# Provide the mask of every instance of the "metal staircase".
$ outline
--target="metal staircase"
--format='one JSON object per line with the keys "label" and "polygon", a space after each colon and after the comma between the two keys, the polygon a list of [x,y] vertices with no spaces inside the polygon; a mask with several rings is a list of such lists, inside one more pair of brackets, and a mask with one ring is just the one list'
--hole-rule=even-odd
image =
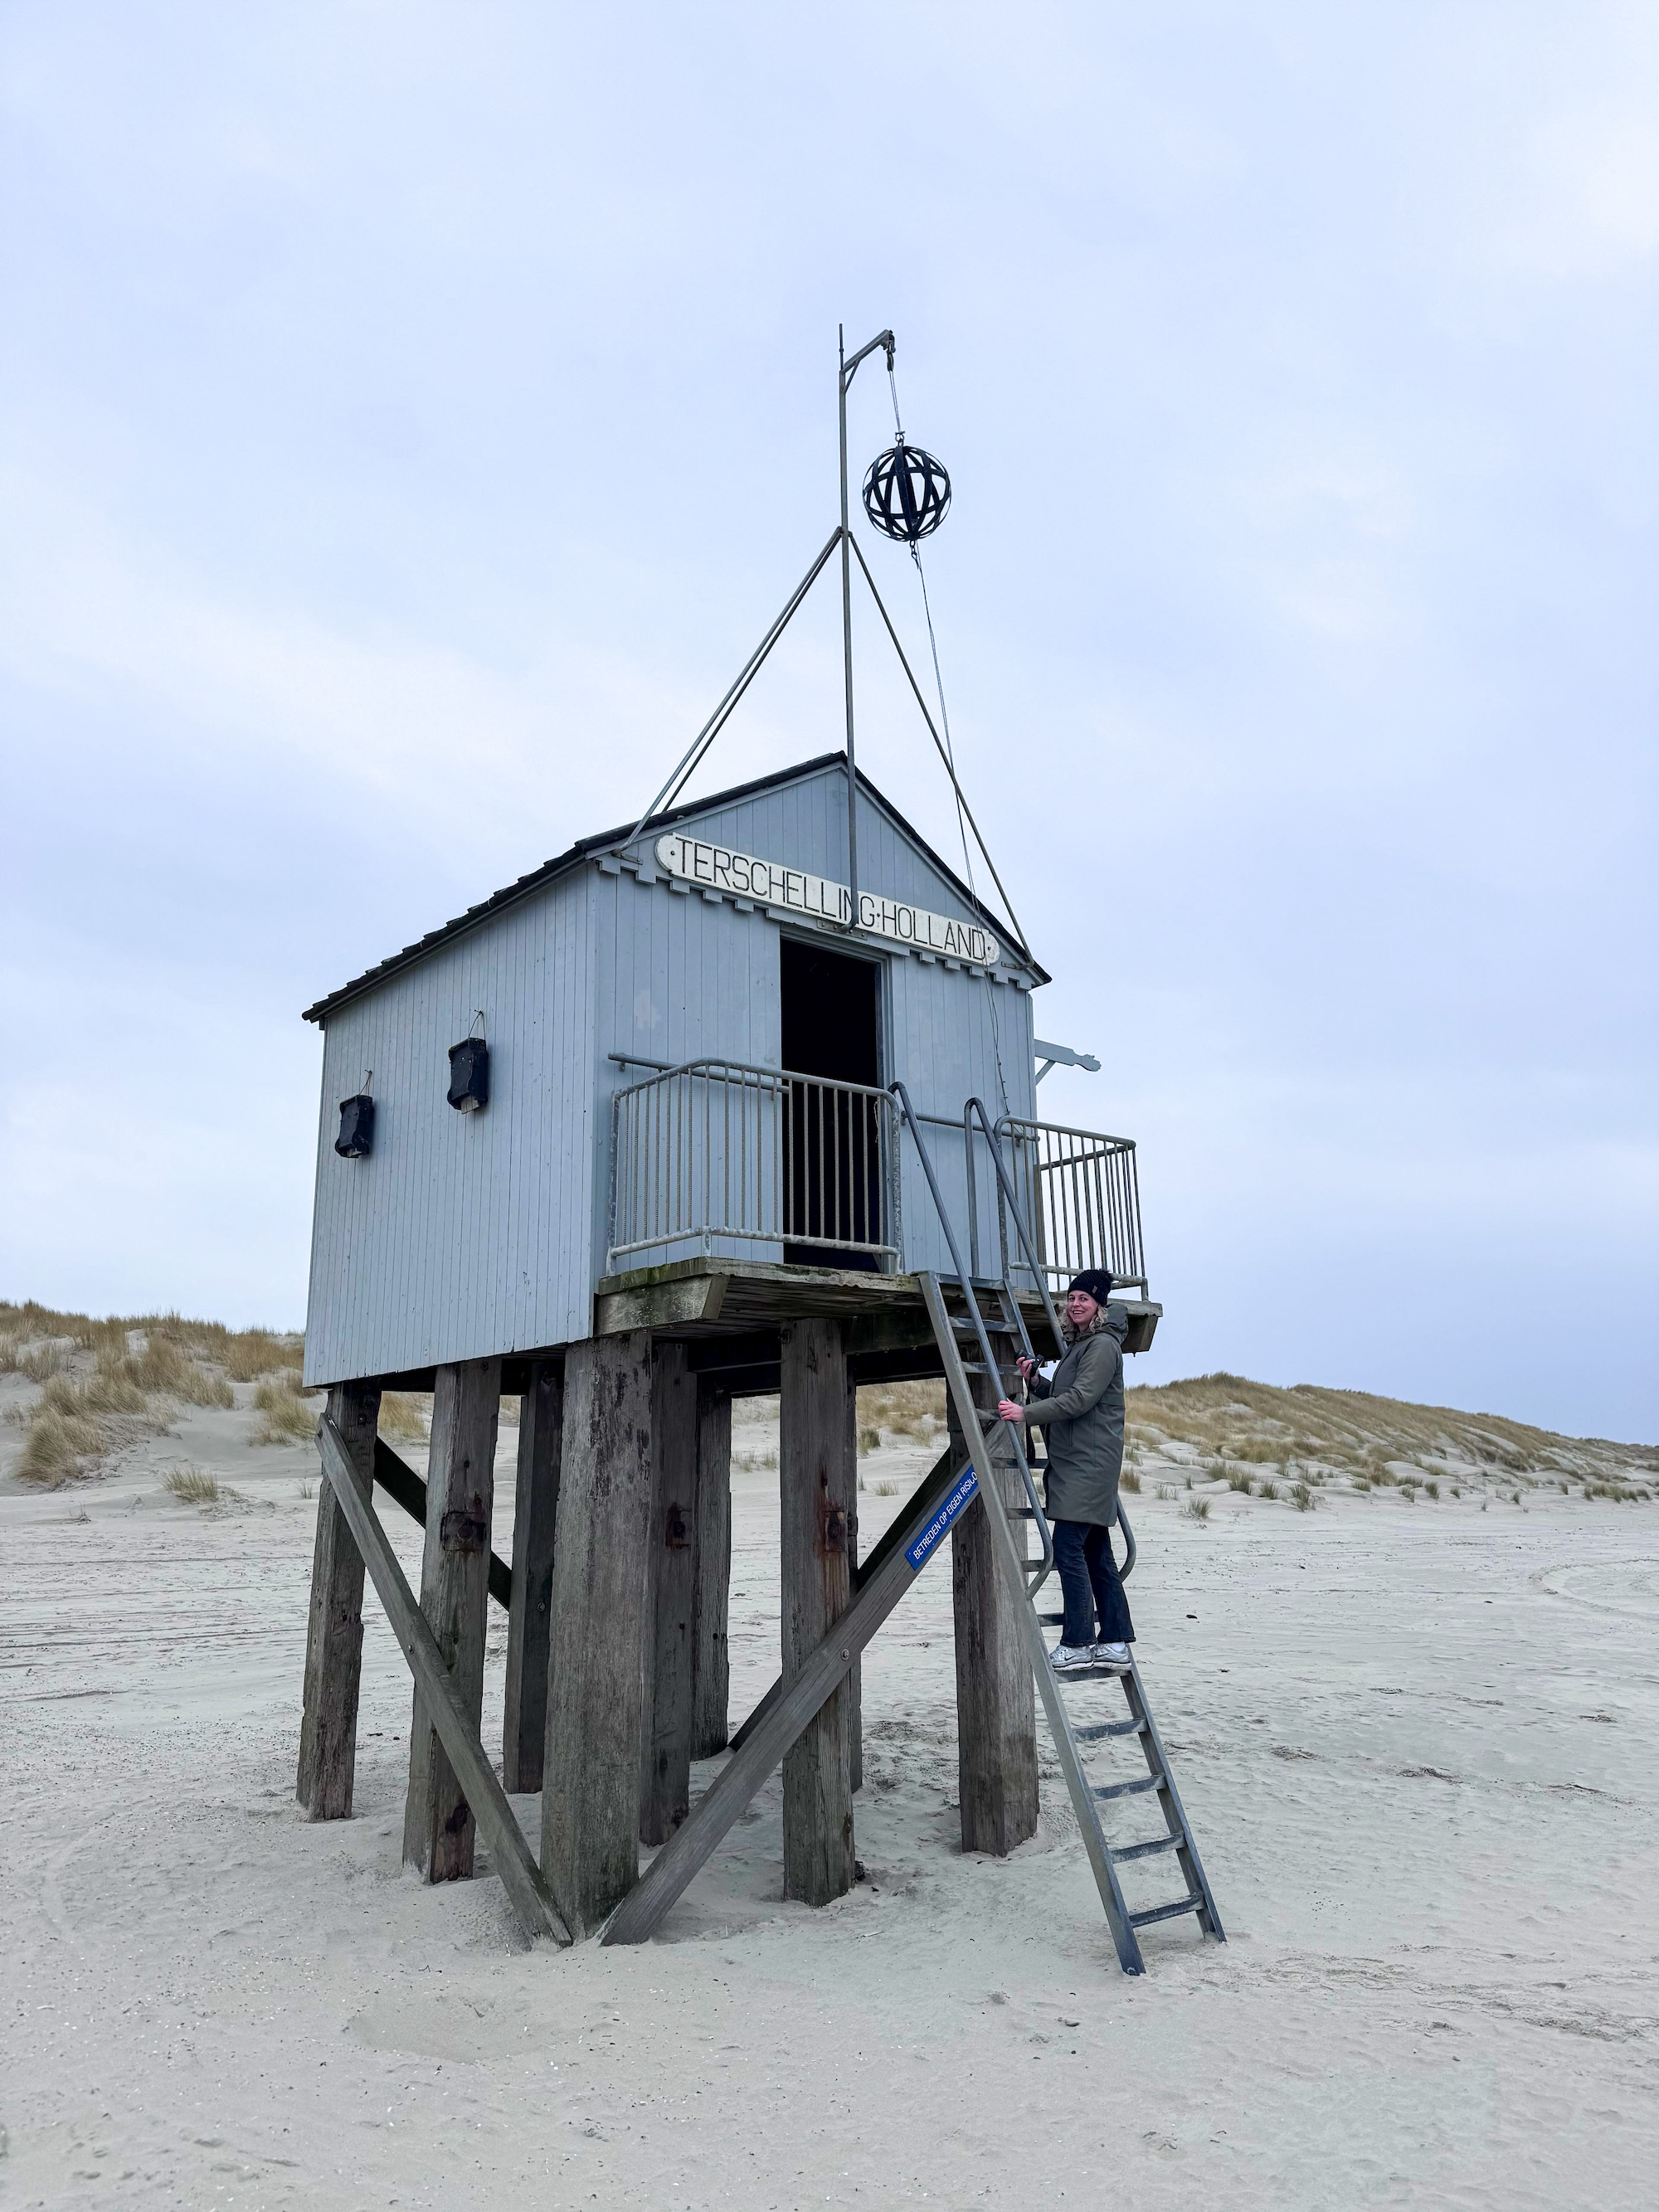
{"label": "metal staircase", "polygon": [[[1126,1973],[1145,1971],[1137,1931],[1146,1925],[1193,1911],[1205,1934],[1225,1940],[1206,1878],[1136,1666],[1125,1675],[1103,1669],[1055,1674],[1042,1630],[1060,1615],[1038,1613],[1036,1598],[1054,1567],[1053,1540],[1024,1448],[1011,1425],[975,1401],[971,1376],[980,1375],[997,1396],[1012,1395],[1018,1377],[1011,1358],[998,1359],[992,1339],[1036,1357],[1018,1303],[1006,1273],[993,1285],[976,1284],[963,1262],[916,1115],[902,1083],[892,1086],[915,1146],[951,1256],[965,1314],[949,1311],[939,1277],[927,1272],[917,1275],[937,1343],[957,1426],[988,1474],[1000,1466],[1015,1474],[1026,1503],[1010,1508],[997,1479],[978,1484],[1000,1565],[1018,1597],[1022,1628],[1033,1674],[1119,1960]],[[1181,1897],[1135,1910],[1126,1900],[1117,1869],[1174,1853],[1185,1886]],[[1115,1844],[1107,1841],[1099,1808],[1142,1796],[1155,1796],[1164,1821],[1164,1833]],[[982,1104],[973,1099],[967,1110],[981,1123],[1028,1267],[1039,1285],[1056,1343],[1061,1341],[1058,1321]],[[1121,1781],[1095,1781],[1085,1762],[1084,1749],[1128,1736],[1139,1740],[1147,1771]],[[1103,1681],[1121,1681],[1128,1717],[1117,1720],[1075,1718],[1066,1697],[1079,1690],[1097,1695]],[[1040,1540],[1041,1557],[1030,1558],[1022,1526],[1027,1522]],[[1126,1575],[1134,1564],[1133,1540],[1120,1506],[1127,1552]],[[981,1304],[981,1289],[995,1300],[995,1312],[988,1317]],[[963,1339],[980,1357],[963,1359]]]}

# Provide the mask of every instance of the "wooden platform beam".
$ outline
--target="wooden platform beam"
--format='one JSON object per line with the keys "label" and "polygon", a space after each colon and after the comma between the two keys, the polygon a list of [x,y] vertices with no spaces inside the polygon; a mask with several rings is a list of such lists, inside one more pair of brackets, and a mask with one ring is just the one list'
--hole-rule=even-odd
{"label": "wooden platform beam", "polygon": [[729,1734],[729,1677],[728,1630],[732,1525],[731,1488],[732,1398],[717,1379],[704,1377],[697,1382],[697,1453],[691,1757],[697,1759],[714,1756],[726,1747]]}
{"label": "wooden platform beam", "polygon": [[[975,1498],[951,1531],[958,1747],[958,1797],[963,1850],[1005,1856],[1036,1832],[1039,1814],[1034,1686],[1019,1598],[1001,1571],[983,1498]],[[974,1375],[969,1377],[975,1406],[994,1411],[1000,1394],[996,1377]],[[1006,1505],[1026,1502],[1018,1474],[998,1462],[994,1472]],[[947,1412],[953,1445],[960,1444],[961,1430],[955,1406],[947,1392]],[[991,1336],[995,1358],[1012,1359],[1013,1347],[1004,1335]],[[1013,1517],[1009,1524],[1016,1540],[1023,1543],[1027,1522]],[[982,1484],[987,1471],[975,1466]]]}
{"label": "wooden platform beam", "polygon": [[505,1788],[512,1794],[537,1792],[542,1785],[545,1737],[552,1579],[562,1446],[564,1382],[562,1361],[534,1362],[520,1398],[503,1725],[502,1771]]}
{"label": "wooden platform beam", "polygon": [[[927,1344],[931,1333],[919,1276],[699,1256],[604,1277],[595,1286],[595,1333],[637,1328],[669,1329],[698,1340],[773,1328],[802,1317],[840,1319],[846,1326],[848,1354]],[[1126,1352],[1149,1346],[1162,1307],[1145,1301],[1125,1300],[1129,1320]],[[1054,1357],[1060,1347],[1050,1345],[1043,1302],[1035,1289],[1018,1293],[1028,1328],[1042,1357]]]}
{"label": "wooden platform beam", "polygon": [[647,1539],[640,1837],[647,1845],[661,1844],[683,1820],[688,1809],[693,1720],[698,1460],[698,1391],[682,1344],[670,1340],[656,1343],[653,1355],[651,1421],[652,1509]]}
{"label": "wooden platform beam", "polygon": [[[319,1492],[296,1783],[297,1800],[312,1820],[345,1819],[352,1813],[362,1634],[363,1559],[331,1484]],[[376,1432],[381,1395],[378,1382],[334,1384],[328,1392],[325,1412],[336,1426],[353,1478],[366,1502],[372,1493]]]}
{"label": "wooden platform beam", "polygon": [[[786,1679],[794,1675],[847,1609],[852,1593],[850,1517],[855,1510],[856,1462],[849,1462],[846,1357],[839,1321],[825,1318],[793,1322],[782,1332],[780,1428],[782,1667]],[[842,1680],[784,1756],[784,1896],[817,1905],[845,1893],[854,1880],[854,1831],[849,1753],[849,1690]]]}
{"label": "wooden platform beam", "polygon": [[[428,1505],[421,1587],[421,1608],[445,1659],[458,1705],[476,1734],[481,1721],[495,1447],[500,1406],[500,1359],[488,1358],[441,1366],[436,1372],[428,1477]],[[423,1694],[417,1686],[414,1700],[404,1840],[404,1858],[432,1882],[471,1876],[474,1863],[475,1817],[437,1731]]]}
{"label": "wooden platform beam", "polygon": [[583,1340],[569,1347],[566,1358],[563,1445],[551,1599],[547,1728],[543,1783],[542,1868],[550,1893],[574,1937],[592,1931],[635,1883],[638,1870],[646,1549],[651,1512],[652,1346],[649,1332],[640,1330]]}

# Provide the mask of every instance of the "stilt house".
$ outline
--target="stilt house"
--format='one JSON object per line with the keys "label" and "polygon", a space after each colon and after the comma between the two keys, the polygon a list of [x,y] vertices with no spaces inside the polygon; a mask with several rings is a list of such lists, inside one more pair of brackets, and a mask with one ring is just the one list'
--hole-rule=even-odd
{"label": "stilt house", "polygon": [[[526,1924],[580,1936],[625,1905],[639,1877],[638,1844],[665,1844],[688,1820],[691,1762],[745,1741],[696,1815],[784,1759],[786,1893],[817,1904],[851,1884],[860,1755],[858,1650],[947,1529],[954,1548],[963,1844],[1006,1853],[1036,1826],[1033,1677],[1014,1595],[994,1559],[954,1395],[955,1442],[884,1544],[860,1559],[854,1389],[860,1382],[950,1374],[955,1336],[988,1347],[971,1374],[974,1404],[994,1407],[1024,1340],[1053,1355],[1051,1291],[1082,1266],[1109,1267],[1129,1297],[1131,1350],[1151,1339],[1132,1143],[1040,1121],[1031,1000],[1043,969],[875,787],[836,753],[658,816],[643,832],[592,836],[313,1006],[325,1042],[305,1380],[328,1391],[300,1765],[300,1798],[318,1819],[350,1812],[364,1560],[374,1573],[416,1680],[404,1851],[432,1880],[471,1874],[478,1826]],[[779,1684],[733,1736],[726,1652],[732,1398],[781,1393],[782,1605]],[[478,1741],[487,1603],[508,1608],[507,1689],[499,1778]],[[383,1389],[436,1394],[425,1482],[375,1435]],[[497,1411],[503,1390],[521,1400],[511,1561],[490,1547]],[[375,1483],[425,1524],[418,1609],[373,1513]],[[501,1790],[543,1792],[540,1863],[526,1855]],[[859,908],[845,883],[850,827],[857,836]],[[1018,1469],[999,1492],[1022,1513]]]}

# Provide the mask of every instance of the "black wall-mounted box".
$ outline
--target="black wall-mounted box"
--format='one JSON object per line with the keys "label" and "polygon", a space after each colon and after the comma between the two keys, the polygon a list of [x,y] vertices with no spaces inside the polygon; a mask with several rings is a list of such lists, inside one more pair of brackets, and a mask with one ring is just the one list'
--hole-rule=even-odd
{"label": "black wall-mounted box", "polygon": [[374,1100],[366,1093],[339,1102],[340,1127],[335,1144],[336,1152],[345,1158],[356,1159],[368,1156],[373,1148],[374,1124]]}
{"label": "black wall-mounted box", "polygon": [[488,1104],[489,1091],[489,1048],[483,1037],[470,1037],[449,1048],[450,1076],[447,1100],[450,1106],[464,1113],[477,1112]]}

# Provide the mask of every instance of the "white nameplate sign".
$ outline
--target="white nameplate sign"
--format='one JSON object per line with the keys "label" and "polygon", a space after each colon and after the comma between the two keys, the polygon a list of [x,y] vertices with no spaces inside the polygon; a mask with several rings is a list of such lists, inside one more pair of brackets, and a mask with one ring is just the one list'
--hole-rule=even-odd
{"label": "white nameplate sign", "polygon": [[[659,864],[672,875],[712,890],[848,927],[851,920],[850,889],[809,873],[673,833],[658,839],[654,850]],[[860,928],[918,949],[982,966],[994,966],[1000,954],[998,941],[984,928],[866,891],[860,894]]]}

